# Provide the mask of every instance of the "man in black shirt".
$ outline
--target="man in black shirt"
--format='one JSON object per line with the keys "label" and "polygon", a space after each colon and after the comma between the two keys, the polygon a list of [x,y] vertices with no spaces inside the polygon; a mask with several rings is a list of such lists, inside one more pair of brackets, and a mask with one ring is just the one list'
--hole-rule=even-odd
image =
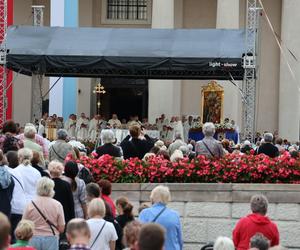
{"label": "man in black shirt", "polygon": [[272,158],[279,156],[279,151],[277,147],[273,145],[273,137],[272,133],[265,133],[264,136],[264,143],[260,146],[258,150],[258,154],[264,154]]}
{"label": "man in black shirt", "polygon": [[153,141],[149,136],[145,134],[143,139],[140,138],[141,133],[141,129],[139,125],[132,125],[129,130],[130,134],[121,142],[121,146],[123,151],[124,159],[132,158],[136,157],[140,159],[142,159],[146,153],[150,151],[150,149],[154,146],[154,142]]}

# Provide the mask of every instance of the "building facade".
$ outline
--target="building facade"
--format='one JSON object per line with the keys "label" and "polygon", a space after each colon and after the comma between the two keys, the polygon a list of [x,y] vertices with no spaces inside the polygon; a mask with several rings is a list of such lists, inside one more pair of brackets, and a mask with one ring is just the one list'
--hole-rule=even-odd
{"label": "building facade", "polygon": [[[32,25],[31,5],[45,5],[44,25],[74,27],[151,28],[215,29],[216,28],[229,29],[244,28],[246,16],[246,0],[104,0],[14,0],[14,24]],[[300,76],[300,65],[287,50],[288,49],[297,57],[300,53],[300,28],[296,24],[300,17],[296,12],[300,7],[300,0],[262,0],[264,6],[276,33],[281,35],[284,50],[286,57],[281,56],[280,51],[272,32],[264,15],[260,17],[259,34],[259,66],[257,84],[257,102],[256,123],[257,131],[272,131],[279,130],[280,135],[293,141],[299,139],[299,120],[300,114],[299,95],[300,81],[295,80],[290,72],[286,62],[287,59],[298,80]],[[146,97],[142,99],[143,105],[147,105],[149,111],[142,113],[148,115],[150,121],[154,121],[156,117],[163,113],[169,116],[178,115],[201,115],[201,89],[210,81],[196,80],[150,80],[143,85],[147,88]],[[78,113],[85,112],[89,117],[96,112],[96,99],[92,89],[97,83],[97,79],[81,78],[64,78],[49,93],[49,113],[56,113],[65,117],[70,113]],[[31,83],[31,77],[18,75],[13,84],[13,118],[22,124],[30,121]],[[228,81],[217,81],[224,88],[224,116],[235,120],[241,128],[242,108],[242,99],[237,87]],[[56,79],[50,79],[46,77],[43,82],[43,93],[46,93],[51,85]],[[143,95],[138,91],[133,91],[137,95]],[[118,98],[113,100],[118,103]],[[106,101],[106,107],[110,102]]]}

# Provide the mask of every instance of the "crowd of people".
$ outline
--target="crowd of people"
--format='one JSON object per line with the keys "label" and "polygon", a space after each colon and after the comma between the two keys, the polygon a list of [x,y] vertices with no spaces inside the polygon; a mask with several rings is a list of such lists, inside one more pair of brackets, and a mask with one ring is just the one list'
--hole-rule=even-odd
{"label": "crowd of people", "polygon": [[[119,249],[134,250],[183,250],[183,244],[181,220],[178,213],[167,206],[172,197],[167,186],[156,186],[152,191],[150,197],[151,204],[143,204],[139,207],[137,218],[133,213],[133,206],[126,197],[120,197],[114,202],[111,198],[111,183],[103,179],[98,183],[88,183],[82,191],[86,209],[81,204],[81,208],[87,212],[76,214],[76,206],[74,188],[76,180],[71,185],[60,177],[60,186],[56,176],[63,168],[63,164],[56,162],[52,162],[50,177],[39,177],[36,183],[36,194],[30,199],[25,200],[20,216],[18,220],[12,220],[9,214],[0,212],[0,250],[17,249],[42,250],[47,249],[94,250],[104,249],[111,250]],[[209,243],[200,249],[205,250],[285,250],[279,244],[280,239],[277,225],[267,217],[268,201],[265,196],[259,194],[252,197],[250,203],[251,213],[242,218],[237,222],[230,238],[221,236],[217,237],[214,243]],[[28,191],[25,187],[22,191],[24,196]],[[15,195],[23,195],[13,192],[13,200]],[[66,206],[70,202],[74,207]],[[26,168],[31,168],[30,163]],[[73,201],[67,197],[73,197]],[[13,170],[11,177],[15,174]]]}
{"label": "crowd of people", "polygon": [[[267,130],[262,134],[257,132],[254,143],[246,141],[236,143],[232,140],[221,138],[217,138],[221,143],[223,150],[219,147],[210,146],[214,137],[207,134],[207,130],[212,130],[215,134],[216,128],[208,128],[202,124],[200,116],[173,116],[170,120],[163,114],[157,118],[154,124],[149,124],[148,120],[144,118],[141,122],[138,116],[131,116],[128,122],[124,118],[120,121],[117,115],[113,114],[110,120],[100,115],[96,115],[90,120],[83,112],[79,118],[73,114],[70,115],[68,120],[64,122],[63,118],[55,115],[49,117],[46,113],[40,121],[36,121],[35,127],[37,132],[34,139],[39,142],[44,139],[49,148],[50,141],[47,138],[47,129],[55,128],[55,136],[51,136],[51,141],[59,141],[60,139],[57,135],[58,130],[64,129],[68,138],[72,141],[72,145],[76,144],[83,148],[87,141],[95,143],[95,148],[100,145],[106,144],[107,140],[103,139],[104,135],[108,130],[113,131],[114,135],[109,139],[113,145],[119,146],[119,149],[106,145],[108,151],[112,151],[112,156],[128,158],[126,152],[122,152],[124,143],[116,140],[116,129],[129,130],[128,136],[121,139],[124,141],[129,141],[133,138],[130,131],[133,126],[140,127],[141,130],[138,138],[145,139],[150,139],[146,131],[153,130],[157,130],[159,137],[151,138],[154,142],[158,140],[157,144],[165,156],[168,153],[170,159],[173,152],[181,147],[181,153],[177,151],[177,155],[197,155],[204,151],[212,151],[204,153],[209,156],[213,157],[215,156],[219,157],[225,154],[232,153],[249,153],[252,149],[256,153],[265,153],[271,157],[275,157],[286,151],[290,152],[293,157],[298,157],[299,146],[298,142],[291,144],[290,142],[279,137],[276,131],[271,135]],[[197,146],[197,142],[189,138],[189,131],[194,128],[200,127],[205,138],[200,145]],[[238,128],[233,120],[226,118],[222,126],[228,129],[232,129],[238,132]],[[147,153],[152,153],[147,146],[143,151]],[[23,134],[26,126],[19,129],[21,134]],[[102,154],[101,151],[105,151],[105,147],[100,149],[98,153]],[[46,155],[40,155],[42,162]],[[30,140],[26,140],[26,144],[32,144]],[[25,139],[22,135],[20,139]],[[211,140],[206,140],[209,136]],[[48,149],[43,148],[44,151]],[[208,148],[204,145],[208,145]]]}
{"label": "crowd of people", "polygon": [[[241,146],[231,145],[227,140],[219,141],[214,138],[215,128],[213,123],[204,123],[203,128],[204,139],[197,142],[183,140],[182,133],[176,133],[173,141],[168,145],[162,140],[154,139],[145,134],[143,128],[140,124],[134,123],[129,127],[129,134],[121,143],[117,145],[112,129],[106,127],[100,132],[101,144],[95,150],[86,148],[80,141],[71,138],[67,130],[63,129],[57,130],[57,139],[51,142],[39,135],[35,124],[26,124],[22,131],[13,121],[7,121],[3,126],[0,138],[0,249],[26,248],[39,250],[48,249],[102,249],[117,250],[125,248],[135,250],[140,249],[154,249],[178,250],[183,249],[182,231],[180,218],[177,212],[167,207],[170,197],[170,190],[164,186],[159,186],[153,189],[150,198],[150,205],[143,204],[139,209],[139,217],[135,218],[133,206],[126,197],[120,197],[114,201],[110,197],[112,190],[111,183],[106,180],[102,180],[98,183],[93,183],[93,177],[86,167],[76,162],[82,155],[91,155],[98,157],[108,154],[114,157],[127,159],[136,157],[146,161],[151,157],[157,155],[169,160],[174,161],[187,157],[191,159],[199,155],[204,155],[210,158],[219,158],[226,154],[245,154],[250,153],[265,154],[271,157],[275,157],[288,150],[293,157],[298,157],[298,145],[288,145],[277,137],[274,143],[274,137],[271,133],[267,133],[255,144],[245,141]],[[258,195],[251,198],[251,205],[252,213],[239,221],[234,230],[232,239],[221,237],[215,240],[214,246],[207,245],[205,249],[228,250],[232,249],[245,250],[250,248],[262,250],[279,245],[279,235],[277,227],[266,215],[268,203],[264,196]]]}
{"label": "crowd of people", "polygon": [[[129,120],[123,119],[119,120],[117,114],[112,114],[111,119],[106,119],[105,116],[100,115],[96,115],[91,119],[87,117],[85,113],[81,113],[79,117],[72,113],[66,121],[64,121],[63,117],[59,117],[55,114],[49,117],[46,112],[41,119],[34,122],[39,135],[41,136],[45,135],[49,140],[55,139],[55,135],[52,134],[51,130],[65,129],[68,133],[70,137],[80,141],[84,141],[97,142],[103,129],[117,129],[128,130],[133,124],[139,125],[146,130],[157,130],[159,133],[159,139],[163,140],[167,145],[172,142],[176,134],[180,134],[182,138],[185,142],[188,142],[189,132],[191,128],[197,128],[202,126],[200,117],[191,115],[187,116],[183,115],[182,117],[177,116],[173,116],[170,120],[163,114],[159,117],[155,119],[155,123],[151,124],[149,123],[147,117],[140,120],[138,116],[130,116]],[[224,120],[224,125],[230,128],[236,128],[234,121],[230,121],[228,118]]]}

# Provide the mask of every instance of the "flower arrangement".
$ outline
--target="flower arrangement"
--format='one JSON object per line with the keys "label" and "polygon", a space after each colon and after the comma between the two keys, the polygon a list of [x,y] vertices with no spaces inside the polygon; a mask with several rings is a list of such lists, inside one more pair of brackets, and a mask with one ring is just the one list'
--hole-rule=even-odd
{"label": "flower arrangement", "polygon": [[152,157],[147,162],[134,158],[126,160],[118,160],[108,155],[104,155],[98,159],[87,157],[82,157],[79,161],[84,165],[91,170],[96,182],[104,178],[116,183],[167,183],[238,183],[300,183],[300,160],[292,158],[287,152],[277,158],[272,159],[264,155],[246,155],[230,154],[220,159],[208,159],[203,156],[199,156],[195,159],[191,160],[187,159],[183,159],[177,162],[171,162],[158,157]]}
{"label": "flower arrangement", "polygon": [[[218,124],[213,124],[215,125],[216,133],[232,132],[235,131],[235,127],[233,126],[229,123],[220,123]],[[196,122],[190,130],[192,132],[202,132],[202,128],[203,124],[201,124],[198,122],[197,124]]]}

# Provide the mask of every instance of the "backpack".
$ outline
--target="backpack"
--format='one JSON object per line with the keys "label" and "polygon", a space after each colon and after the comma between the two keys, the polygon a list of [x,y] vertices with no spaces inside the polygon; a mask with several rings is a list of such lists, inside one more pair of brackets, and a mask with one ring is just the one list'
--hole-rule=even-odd
{"label": "backpack", "polygon": [[3,153],[5,154],[9,151],[18,151],[20,147],[19,143],[19,139],[18,139],[15,137],[11,135],[6,135],[3,143]]}
{"label": "backpack", "polygon": [[78,174],[78,178],[82,179],[85,183],[86,184],[93,182],[93,180],[94,180],[92,175],[90,171],[85,167],[83,166],[79,172]]}

